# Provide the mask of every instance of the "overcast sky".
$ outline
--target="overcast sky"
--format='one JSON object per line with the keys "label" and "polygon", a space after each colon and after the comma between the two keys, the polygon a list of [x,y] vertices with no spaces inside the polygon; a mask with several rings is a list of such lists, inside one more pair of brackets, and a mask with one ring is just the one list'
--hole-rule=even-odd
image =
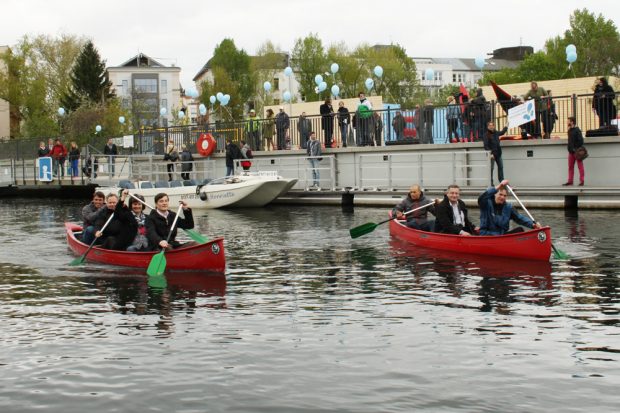
{"label": "overcast sky", "polygon": [[296,39],[316,32],[326,45],[343,41],[351,48],[361,43],[376,44],[399,43],[411,57],[475,57],[490,53],[494,49],[522,44],[541,49],[546,39],[563,33],[569,26],[569,16],[575,9],[584,8],[613,20],[618,27],[620,16],[620,0],[494,0],[467,1],[439,0],[420,1],[320,0],[223,0],[219,1],[205,0],[109,0],[98,2],[87,0],[5,0],[0,3],[0,45],[14,46],[23,35],[45,34],[54,36],[65,33],[91,38],[108,66],[116,66],[141,52],[167,65],[174,64],[182,68],[181,81],[184,87],[192,86],[191,79],[211,56],[216,45],[225,37],[233,38],[237,46],[252,55],[265,40],[270,40],[286,52],[292,49]]}

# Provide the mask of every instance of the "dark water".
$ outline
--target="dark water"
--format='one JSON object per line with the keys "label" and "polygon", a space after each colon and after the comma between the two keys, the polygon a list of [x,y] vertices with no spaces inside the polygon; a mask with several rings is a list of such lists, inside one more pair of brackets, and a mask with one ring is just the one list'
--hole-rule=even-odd
{"label": "dark water", "polygon": [[511,411],[612,412],[620,407],[620,256],[617,246],[620,236],[617,212],[582,211],[577,218],[566,218],[561,211],[532,211],[537,219],[552,226],[556,245],[576,258],[569,261],[546,264],[459,257],[410,248],[390,239],[386,227],[352,241],[347,229],[366,222],[384,220],[385,210],[362,208],[351,214],[332,207],[280,207],[243,211],[211,211],[199,214],[198,225],[203,234],[226,236],[227,276],[189,274],[169,278],[165,289],[149,288],[144,273],[89,264],[82,267],[67,267],[73,257],[67,251],[62,230],[63,220],[78,220],[80,205],[65,201],[4,200],[0,202],[0,329],[0,412],[52,411],[57,412],[276,412]]}

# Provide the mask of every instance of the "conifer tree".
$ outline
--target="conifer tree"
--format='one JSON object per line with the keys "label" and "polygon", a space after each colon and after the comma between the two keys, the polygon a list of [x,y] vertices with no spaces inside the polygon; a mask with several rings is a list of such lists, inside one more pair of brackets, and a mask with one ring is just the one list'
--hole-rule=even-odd
{"label": "conifer tree", "polygon": [[67,110],[72,111],[76,109],[83,104],[94,103],[104,103],[115,94],[110,90],[111,83],[108,79],[105,65],[105,61],[101,60],[99,53],[92,42],[88,41],[84,46],[81,52],[78,56],[72,70],[71,77],[71,87],[68,93],[63,96],[62,103]]}

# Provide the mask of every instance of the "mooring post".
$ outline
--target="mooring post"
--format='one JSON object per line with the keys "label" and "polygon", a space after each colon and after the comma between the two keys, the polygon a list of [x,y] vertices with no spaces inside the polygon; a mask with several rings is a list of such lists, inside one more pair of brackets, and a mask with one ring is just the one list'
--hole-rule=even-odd
{"label": "mooring post", "polygon": [[354,206],[354,193],[351,192],[352,187],[347,187],[346,186],[345,191],[342,195],[341,200],[341,204],[342,208],[348,208],[352,209]]}
{"label": "mooring post", "polygon": [[564,198],[564,209],[567,210],[577,210],[578,208],[578,195],[565,195]]}

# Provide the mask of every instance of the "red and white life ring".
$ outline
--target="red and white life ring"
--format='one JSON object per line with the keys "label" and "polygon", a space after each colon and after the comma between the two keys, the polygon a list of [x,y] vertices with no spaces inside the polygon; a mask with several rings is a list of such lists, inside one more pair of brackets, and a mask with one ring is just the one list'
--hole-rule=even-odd
{"label": "red and white life ring", "polygon": [[196,145],[198,153],[203,156],[210,156],[215,150],[217,145],[215,140],[211,134],[207,133],[201,133],[197,141]]}

